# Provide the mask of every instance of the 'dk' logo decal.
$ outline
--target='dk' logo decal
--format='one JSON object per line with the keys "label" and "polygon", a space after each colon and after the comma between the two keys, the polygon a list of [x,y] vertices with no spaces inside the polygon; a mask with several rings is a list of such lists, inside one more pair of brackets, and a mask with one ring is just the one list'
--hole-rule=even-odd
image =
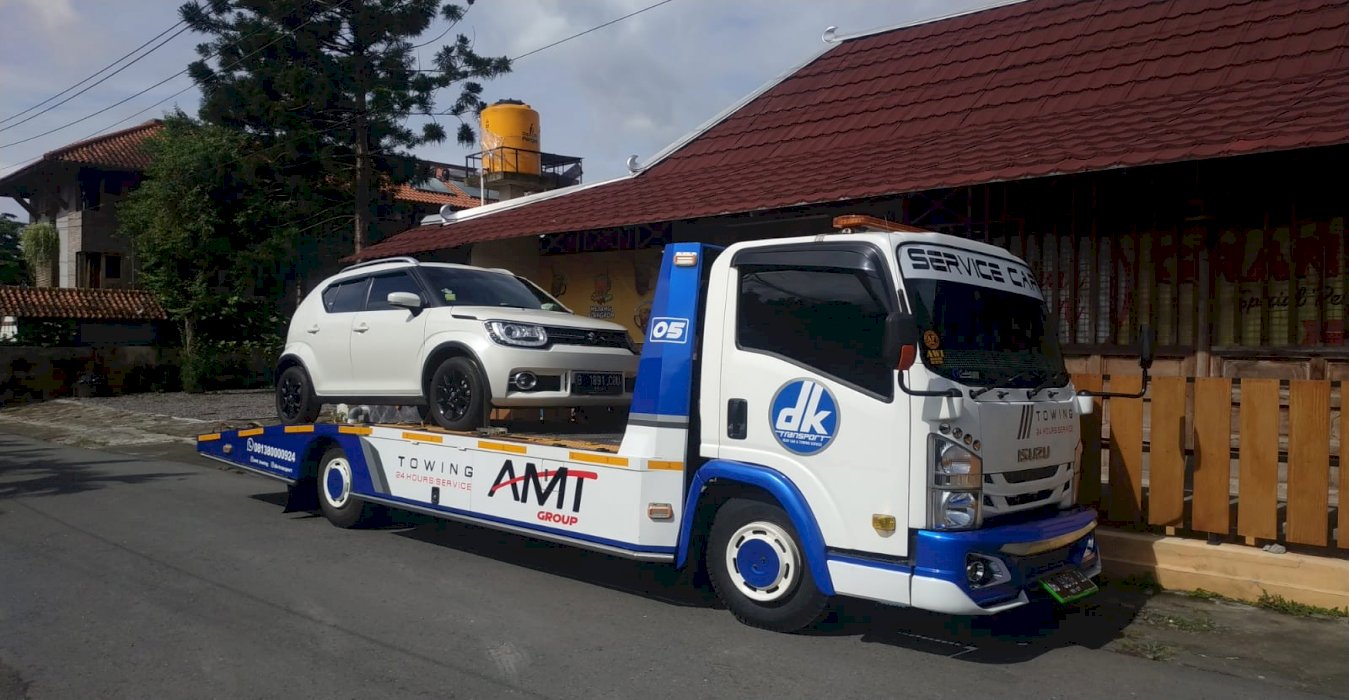
{"label": "'dk' logo decal", "polygon": [[839,423],[838,406],[833,396],[823,384],[807,379],[796,379],[779,389],[772,402],[770,418],[774,435],[780,444],[790,451],[802,455],[813,455],[825,449],[837,435]]}

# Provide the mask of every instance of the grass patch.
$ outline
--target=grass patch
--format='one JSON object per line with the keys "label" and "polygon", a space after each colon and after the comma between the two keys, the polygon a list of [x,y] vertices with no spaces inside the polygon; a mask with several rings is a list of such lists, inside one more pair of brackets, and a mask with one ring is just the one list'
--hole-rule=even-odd
{"label": "grass patch", "polygon": [[1217,627],[1213,621],[1205,616],[1192,617],[1172,614],[1163,614],[1145,610],[1139,617],[1144,623],[1159,627],[1166,627],[1181,631],[1201,633],[1214,631]]}
{"label": "grass patch", "polygon": [[1200,588],[1185,594],[1189,597],[1203,600],[1216,601],[1222,601],[1235,602],[1235,600],[1221,594]]}
{"label": "grass patch", "polygon": [[1349,608],[1328,608],[1305,604],[1289,600],[1279,595],[1263,592],[1254,605],[1260,608],[1288,615],[1303,617],[1322,617],[1349,618]]}

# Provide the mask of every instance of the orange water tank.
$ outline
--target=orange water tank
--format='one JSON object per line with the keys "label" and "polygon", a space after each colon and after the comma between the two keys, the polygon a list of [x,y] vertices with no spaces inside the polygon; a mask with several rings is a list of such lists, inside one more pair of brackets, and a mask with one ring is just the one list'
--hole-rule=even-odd
{"label": "orange water tank", "polygon": [[480,115],[482,144],[484,153],[483,168],[489,172],[516,173],[540,175],[540,122],[538,113],[522,101],[508,99],[499,101],[483,109]]}

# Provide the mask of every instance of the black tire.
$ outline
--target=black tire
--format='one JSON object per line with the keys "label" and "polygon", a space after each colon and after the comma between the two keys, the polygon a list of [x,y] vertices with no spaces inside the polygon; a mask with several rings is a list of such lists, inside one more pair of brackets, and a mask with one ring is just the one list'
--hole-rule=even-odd
{"label": "black tire", "polygon": [[465,357],[451,357],[441,362],[432,375],[426,393],[430,416],[437,425],[447,430],[462,431],[474,430],[485,425],[489,400],[487,386],[475,362]]}
{"label": "black tire", "polygon": [[[736,618],[747,625],[785,633],[795,632],[818,621],[825,614],[828,598],[817,587],[803,553],[798,534],[784,511],[776,505],[749,499],[731,499],[719,508],[714,518],[706,551],[706,568],[716,594]],[[753,568],[744,565],[750,561],[754,562]]]}
{"label": "black tire", "polygon": [[278,417],[283,424],[290,425],[312,423],[319,417],[322,404],[314,394],[311,381],[304,369],[299,366],[292,366],[283,371],[276,383],[276,402]]}
{"label": "black tire", "polygon": [[325,517],[335,526],[342,528],[353,528],[367,521],[373,512],[373,507],[355,495],[351,488],[351,466],[344,451],[339,447],[330,447],[324,454],[319,464],[316,482],[319,507]]}

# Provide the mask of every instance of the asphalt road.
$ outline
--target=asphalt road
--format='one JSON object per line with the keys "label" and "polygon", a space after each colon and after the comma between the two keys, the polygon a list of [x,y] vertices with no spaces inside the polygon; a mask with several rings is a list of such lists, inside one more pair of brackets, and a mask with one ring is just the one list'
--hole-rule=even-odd
{"label": "asphalt road", "polygon": [[283,485],[256,476],[220,469],[184,450],[164,458],[87,451],[0,433],[0,698],[538,697],[559,698],[993,698],[1247,698],[1302,697],[1281,687],[1102,650],[1126,622],[1107,606],[1057,612],[1041,609],[1000,620],[958,620],[845,600],[834,618],[807,634],[785,636],[744,627],[699,589],[673,585],[665,569],[404,514],[379,529],[345,532],[310,513],[282,513]]}

